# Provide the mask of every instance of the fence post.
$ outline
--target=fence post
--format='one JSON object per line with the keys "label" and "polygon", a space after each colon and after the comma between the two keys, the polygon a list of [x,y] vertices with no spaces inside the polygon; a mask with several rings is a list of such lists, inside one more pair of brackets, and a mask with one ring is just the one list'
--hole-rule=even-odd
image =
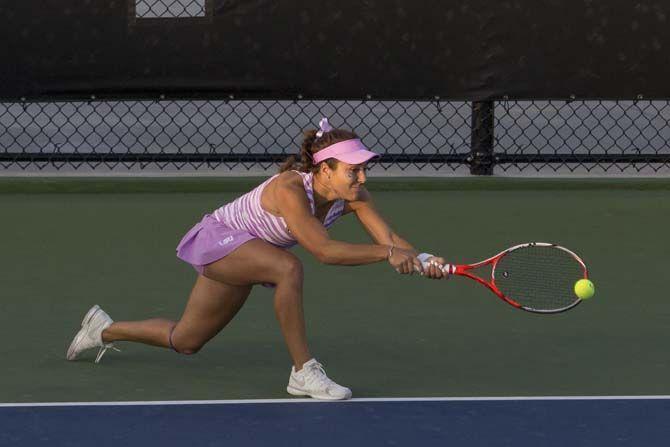
{"label": "fence post", "polygon": [[470,161],[470,173],[474,175],[492,175],[495,161],[493,152],[494,140],[494,101],[474,101],[472,104],[471,127],[471,150],[469,159]]}

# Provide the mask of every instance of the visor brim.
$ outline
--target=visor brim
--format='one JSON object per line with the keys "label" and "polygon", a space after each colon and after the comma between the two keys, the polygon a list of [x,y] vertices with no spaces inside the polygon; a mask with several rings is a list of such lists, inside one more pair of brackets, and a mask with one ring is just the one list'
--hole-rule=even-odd
{"label": "visor brim", "polygon": [[354,165],[363,163],[373,158],[381,156],[379,154],[366,150],[358,150],[358,151],[341,154],[332,157],[343,162]]}

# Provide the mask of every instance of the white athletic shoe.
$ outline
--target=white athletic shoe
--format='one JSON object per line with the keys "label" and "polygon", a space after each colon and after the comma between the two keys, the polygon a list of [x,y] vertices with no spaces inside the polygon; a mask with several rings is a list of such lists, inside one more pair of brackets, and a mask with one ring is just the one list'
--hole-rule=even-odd
{"label": "white athletic shoe", "polygon": [[292,367],[289,382],[287,388],[288,393],[295,396],[309,396],[316,399],[329,400],[343,400],[350,399],[352,395],[351,390],[345,387],[339,385],[328,378],[322,365],[316,359],[312,359],[305,363],[300,371],[295,371],[295,367]]}
{"label": "white athletic shoe", "polygon": [[111,344],[102,342],[102,334],[103,330],[110,326],[113,322],[109,315],[101,309],[98,305],[94,305],[86,314],[82,321],[81,328],[74,338],[68,349],[66,356],[67,360],[74,360],[84,351],[96,347],[100,348],[94,363],[98,363],[107,350],[111,348],[117,351],[120,351]]}

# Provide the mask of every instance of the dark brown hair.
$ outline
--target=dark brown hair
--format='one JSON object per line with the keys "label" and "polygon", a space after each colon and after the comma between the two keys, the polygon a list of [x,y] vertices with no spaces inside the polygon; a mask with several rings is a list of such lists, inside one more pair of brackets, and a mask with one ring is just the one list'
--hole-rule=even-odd
{"label": "dark brown hair", "polygon": [[[319,164],[314,165],[312,157],[318,151],[336,143],[347,140],[360,138],[356,134],[350,131],[341,129],[335,129],[324,133],[321,137],[317,138],[317,130],[311,129],[302,133],[304,137],[301,146],[300,156],[290,155],[281,166],[279,172],[283,172],[289,170],[298,170],[304,172],[317,172]],[[336,159],[331,158],[324,161],[331,169],[336,169],[337,163]]]}

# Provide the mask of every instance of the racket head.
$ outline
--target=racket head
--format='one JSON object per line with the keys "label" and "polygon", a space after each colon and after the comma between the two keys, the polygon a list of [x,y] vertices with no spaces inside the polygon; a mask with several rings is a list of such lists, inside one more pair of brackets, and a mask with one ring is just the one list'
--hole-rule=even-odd
{"label": "racket head", "polygon": [[588,279],[588,270],[583,260],[573,251],[553,243],[532,242],[512,247],[491,258],[492,264],[490,289],[499,297],[515,307],[529,312],[546,314],[563,312],[572,309],[583,301],[574,294],[574,283],[580,279]]}

